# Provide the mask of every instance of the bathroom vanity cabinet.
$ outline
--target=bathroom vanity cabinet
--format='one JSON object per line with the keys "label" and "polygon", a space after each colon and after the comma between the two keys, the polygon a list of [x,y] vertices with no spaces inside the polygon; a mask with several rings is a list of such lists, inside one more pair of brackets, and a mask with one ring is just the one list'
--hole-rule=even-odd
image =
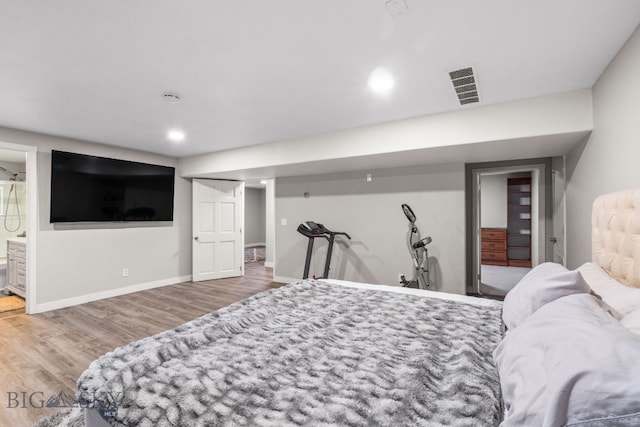
{"label": "bathroom vanity cabinet", "polygon": [[6,286],[9,291],[24,298],[26,297],[26,238],[11,238],[7,240],[7,270],[6,268],[7,281]]}

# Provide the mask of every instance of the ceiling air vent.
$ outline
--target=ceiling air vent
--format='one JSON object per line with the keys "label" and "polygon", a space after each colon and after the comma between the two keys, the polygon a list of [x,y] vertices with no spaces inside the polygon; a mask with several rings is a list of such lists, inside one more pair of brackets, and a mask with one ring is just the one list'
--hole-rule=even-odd
{"label": "ceiling air vent", "polygon": [[457,97],[461,105],[479,102],[479,96],[477,86],[476,87],[477,81],[472,67],[469,67],[449,72],[450,77]]}

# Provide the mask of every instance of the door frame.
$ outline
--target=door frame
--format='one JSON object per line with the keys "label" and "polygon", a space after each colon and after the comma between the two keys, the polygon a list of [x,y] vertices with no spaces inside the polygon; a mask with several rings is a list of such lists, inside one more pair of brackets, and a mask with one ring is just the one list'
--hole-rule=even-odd
{"label": "door frame", "polygon": [[[537,199],[543,207],[537,214],[543,218],[539,221],[537,263],[553,260],[553,244],[550,240],[553,234],[553,224],[552,193],[551,188],[552,158],[529,159],[465,164],[465,173],[466,261],[466,294],[480,294],[479,283],[480,251],[480,241],[479,206],[477,182],[479,176],[483,173],[538,171],[540,183],[537,187],[540,191]],[[534,261],[532,244],[532,262]]]}

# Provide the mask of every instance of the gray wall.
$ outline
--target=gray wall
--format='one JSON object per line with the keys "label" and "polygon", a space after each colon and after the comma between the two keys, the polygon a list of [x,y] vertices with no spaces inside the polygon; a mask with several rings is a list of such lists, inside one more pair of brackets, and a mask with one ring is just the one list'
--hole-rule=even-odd
{"label": "gray wall", "polygon": [[[0,141],[37,147],[37,190],[38,204],[36,297],[38,305],[69,299],[79,302],[82,296],[101,293],[108,294],[118,289],[136,285],[169,284],[191,276],[191,181],[179,177],[180,173],[176,171],[174,214],[174,222],[164,226],[141,225],[137,226],[114,226],[107,228],[80,226],[57,230],[49,221],[50,191],[50,166],[52,149],[172,166],[177,166],[177,159],[122,148],[112,147],[40,134],[0,128]],[[129,268],[129,277],[122,277],[122,268]]]}
{"label": "gray wall", "polygon": [[481,227],[486,228],[507,228],[507,174],[488,174],[481,176]]}
{"label": "gray wall", "polygon": [[640,32],[637,28],[636,31],[606,69],[593,88],[594,129],[591,135],[567,156],[567,253],[568,267],[574,268],[591,259],[591,207],[594,200],[599,194],[640,186],[640,128],[638,124],[640,104]]}
{"label": "gray wall", "polygon": [[[300,177],[278,178],[276,184],[276,278],[302,278],[307,239],[296,231],[298,224],[309,220],[321,223],[330,229],[349,233],[353,240],[346,244],[342,238],[337,238],[330,277],[348,280],[394,285],[398,283],[398,272],[413,277],[412,262],[407,248],[408,222],[401,209],[401,203],[410,204],[418,219],[417,224],[422,234],[432,236],[433,242],[429,247],[433,277],[437,283],[437,290],[464,294],[465,285],[464,192],[464,164],[448,164],[396,169],[371,170],[372,182],[366,182],[366,172],[358,172]],[[321,274],[324,264],[326,243],[316,239],[316,251],[311,273]],[[288,225],[281,225],[284,218]],[[303,197],[307,191],[309,198]]]}
{"label": "gray wall", "polygon": [[255,244],[265,244],[266,240],[266,220],[265,189],[245,187],[245,192],[244,206],[245,218],[245,229],[244,242],[245,246]]}

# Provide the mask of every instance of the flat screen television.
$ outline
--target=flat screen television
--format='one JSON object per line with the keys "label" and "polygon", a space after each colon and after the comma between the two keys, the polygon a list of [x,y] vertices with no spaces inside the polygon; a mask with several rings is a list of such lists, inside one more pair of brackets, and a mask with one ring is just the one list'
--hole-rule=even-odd
{"label": "flat screen television", "polygon": [[50,223],[79,222],[118,222],[141,221],[173,221],[173,211],[175,168],[171,167],[71,153],[53,150],[51,166],[51,198]]}

